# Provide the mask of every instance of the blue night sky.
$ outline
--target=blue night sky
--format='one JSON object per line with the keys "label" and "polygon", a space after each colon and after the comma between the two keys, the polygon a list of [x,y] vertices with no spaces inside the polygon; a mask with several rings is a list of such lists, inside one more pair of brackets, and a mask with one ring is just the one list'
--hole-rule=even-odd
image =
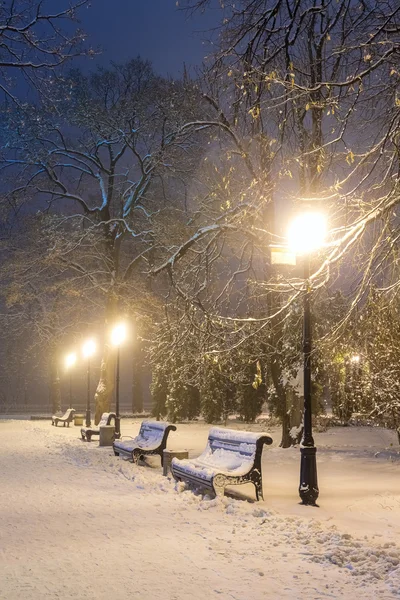
{"label": "blue night sky", "polygon": [[138,55],[151,61],[156,72],[177,77],[182,74],[184,62],[188,67],[200,65],[211,46],[202,42],[210,38],[210,30],[217,21],[217,11],[208,12],[204,15],[198,14],[192,17],[186,12],[177,9],[175,0],[93,0],[92,5],[80,12],[81,26],[88,33],[91,46],[102,48],[102,55],[94,60],[98,64],[106,64],[111,60],[122,62]]}

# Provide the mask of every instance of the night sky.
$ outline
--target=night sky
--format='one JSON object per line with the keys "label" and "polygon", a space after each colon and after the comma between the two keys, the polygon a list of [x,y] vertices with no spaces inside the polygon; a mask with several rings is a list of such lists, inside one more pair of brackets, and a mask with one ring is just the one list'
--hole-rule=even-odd
{"label": "night sky", "polygon": [[[204,15],[198,14],[192,17],[187,12],[177,9],[175,0],[93,0],[90,8],[81,10],[80,15],[81,26],[89,35],[89,42],[94,48],[101,46],[102,54],[95,58],[95,63],[105,65],[110,61],[123,62],[138,55],[151,61],[156,72],[163,75],[180,76],[183,71],[183,63],[192,68],[201,64],[203,58],[210,49],[210,45],[202,41],[210,38],[210,31],[217,21],[217,10]],[[93,66],[93,62],[89,61],[89,66]]]}

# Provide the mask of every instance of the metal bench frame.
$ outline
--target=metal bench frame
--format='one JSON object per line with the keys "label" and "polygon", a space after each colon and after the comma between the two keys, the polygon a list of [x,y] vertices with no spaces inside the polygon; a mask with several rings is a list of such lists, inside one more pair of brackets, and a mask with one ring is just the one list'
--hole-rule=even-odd
{"label": "metal bench frame", "polygon": [[[135,438],[131,438],[134,446],[133,449],[127,449],[117,445],[123,441],[121,440],[116,440],[113,444],[113,451],[116,456],[122,455],[137,464],[143,457],[153,455],[159,455],[161,460],[161,466],[163,466],[164,457],[163,456],[163,451],[166,447],[168,436],[171,431],[176,431],[176,426],[167,423],[163,424],[165,427],[159,428],[160,422],[156,421],[143,421],[140,428],[139,434]],[[145,440],[144,435],[145,431],[149,429],[159,433],[159,443],[155,448],[148,449],[140,445]]]}
{"label": "metal bench frame", "polygon": [[74,417],[75,409],[69,407],[62,417],[59,417],[55,415],[52,416],[52,425],[57,426],[59,422],[63,423],[64,428],[66,423],[69,428],[70,421],[71,423]]}
{"label": "metal bench frame", "polygon": [[[270,445],[273,441],[271,437],[265,433],[257,434],[252,434],[254,440],[250,445],[254,445],[254,457],[247,473],[235,474],[234,468],[231,472],[224,469],[223,460],[218,461],[217,456],[221,456],[221,452],[217,455],[213,455],[216,449],[222,452],[222,456],[228,452],[234,454],[236,445],[238,454],[242,454],[241,449],[241,444],[250,444],[244,435],[241,442],[240,440],[240,430],[235,430],[212,428],[209,433],[206,450],[196,459],[180,460],[174,457],[171,464],[171,472],[175,480],[185,482],[199,488],[213,491],[216,496],[223,496],[225,492],[225,487],[231,485],[239,485],[247,483],[253,483],[257,501],[263,498],[261,458],[264,445]],[[210,449],[215,461],[201,464],[201,457]],[[196,469],[196,463],[206,468],[208,472],[202,471],[198,475],[192,471]],[[243,432],[243,434],[248,434],[251,432]]]}
{"label": "metal bench frame", "polygon": [[109,426],[114,418],[114,423],[115,425],[116,414],[112,412],[109,413],[103,413],[100,421],[97,426],[89,427],[85,427],[81,428],[81,434],[82,440],[87,440],[85,441],[90,442],[93,435],[100,435],[100,426]]}

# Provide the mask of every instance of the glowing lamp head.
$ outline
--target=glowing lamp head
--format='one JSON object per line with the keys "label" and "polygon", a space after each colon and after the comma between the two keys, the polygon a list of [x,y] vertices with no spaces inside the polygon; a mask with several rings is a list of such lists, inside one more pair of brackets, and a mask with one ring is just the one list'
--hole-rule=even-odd
{"label": "glowing lamp head", "polygon": [[317,249],[322,246],[325,240],[327,229],[326,217],[320,213],[307,212],[297,216],[293,221],[289,227],[288,234],[288,245],[290,250],[298,254],[307,254]]}
{"label": "glowing lamp head", "polygon": [[73,352],[71,353],[69,353],[65,358],[65,366],[68,370],[69,369],[75,365],[76,361],[77,358],[75,353]]}
{"label": "glowing lamp head", "polygon": [[84,358],[89,358],[95,353],[96,349],[96,345],[94,340],[93,339],[89,339],[83,344],[82,351]]}
{"label": "glowing lamp head", "polygon": [[127,328],[125,323],[119,323],[112,329],[111,336],[111,342],[114,346],[118,347],[119,346],[125,341],[127,334]]}
{"label": "glowing lamp head", "polygon": [[355,363],[359,363],[360,361],[360,356],[358,355],[353,355],[351,358],[351,362]]}

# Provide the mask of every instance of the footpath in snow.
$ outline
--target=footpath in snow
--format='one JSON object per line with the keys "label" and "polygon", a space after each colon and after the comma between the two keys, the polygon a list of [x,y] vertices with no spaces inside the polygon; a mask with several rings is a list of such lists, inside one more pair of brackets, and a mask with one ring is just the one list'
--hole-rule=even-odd
{"label": "footpath in snow", "polygon": [[[79,440],[79,427],[55,428],[48,422],[1,420],[0,471],[2,475],[0,490],[0,600],[84,599],[89,600],[184,600],[223,599],[244,600],[353,598],[362,594],[363,600],[400,598],[400,460],[395,433],[377,428],[334,428],[316,436],[320,500],[320,508],[300,506],[298,497],[299,449],[278,449],[279,431],[271,430],[275,445],[264,449],[263,462],[264,502],[254,502],[253,486],[231,488],[241,492],[241,497],[214,498],[196,494],[162,475],[158,457],[149,459],[145,466],[137,466],[114,456],[111,448],[100,448],[96,440],[89,444]],[[191,457],[200,454],[205,445],[209,426],[199,423],[178,425],[178,430],[170,435],[169,448],[187,448]],[[140,421],[122,420],[122,434],[135,436],[139,429]]]}

